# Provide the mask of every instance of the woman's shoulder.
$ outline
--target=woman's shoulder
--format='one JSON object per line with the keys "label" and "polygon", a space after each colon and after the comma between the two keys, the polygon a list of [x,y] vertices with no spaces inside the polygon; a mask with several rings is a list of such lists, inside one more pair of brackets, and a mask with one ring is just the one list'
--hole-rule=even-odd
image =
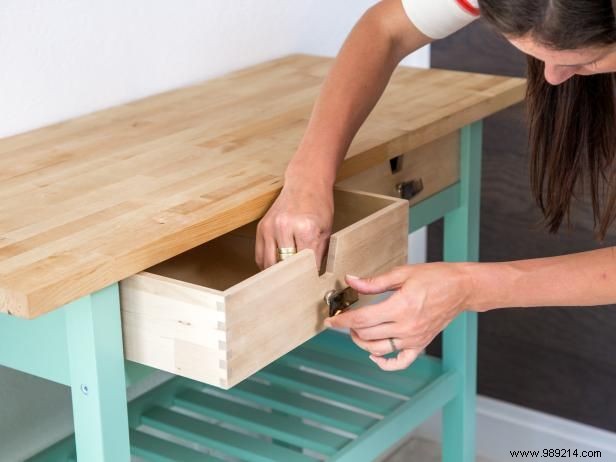
{"label": "woman's shoulder", "polygon": [[405,11],[412,23],[423,33],[427,36],[433,39],[438,39],[443,38],[455,32],[478,18],[480,14],[478,0],[401,0]]}

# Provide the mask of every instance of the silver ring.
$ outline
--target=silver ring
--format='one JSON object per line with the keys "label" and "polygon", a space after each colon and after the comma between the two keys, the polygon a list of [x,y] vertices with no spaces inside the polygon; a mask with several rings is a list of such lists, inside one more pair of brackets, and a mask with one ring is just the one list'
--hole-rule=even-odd
{"label": "silver ring", "polygon": [[388,340],[389,340],[392,350],[391,353],[394,353],[398,351],[398,349],[397,349],[393,338],[389,338]]}

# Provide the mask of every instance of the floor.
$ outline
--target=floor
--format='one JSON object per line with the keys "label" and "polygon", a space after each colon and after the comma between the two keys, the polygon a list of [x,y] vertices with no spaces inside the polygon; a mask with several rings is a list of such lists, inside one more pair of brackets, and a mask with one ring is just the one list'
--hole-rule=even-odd
{"label": "floor", "polygon": [[[426,439],[412,438],[393,453],[381,462],[441,462],[440,446],[439,444]],[[493,462],[487,459],[478,458],[476,462]]]}

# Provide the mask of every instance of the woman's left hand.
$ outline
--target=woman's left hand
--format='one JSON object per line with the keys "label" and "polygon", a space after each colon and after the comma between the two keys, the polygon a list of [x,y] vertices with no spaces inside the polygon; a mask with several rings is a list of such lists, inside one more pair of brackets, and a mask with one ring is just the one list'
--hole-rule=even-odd
{"label": "woman's left hand", "polygon": [[[346,277],[347,283],[361,294],[376,294],[388,291],[395,291],[389,298],[379,303],[348,311],[326,319],[324,324],[328,327],[349,328],[354,342],[361,348],[371,353],[370,357],[381,369],[391,371],[407,368],[440,331],[444,329],[454,317],[466,309],[473,290],[473,281],[465,263],[431,263],[401,266],[379,276],[367,278]],[[388,358],[383,357],[393,352],[391,338],[398,353],[396,357]]]}

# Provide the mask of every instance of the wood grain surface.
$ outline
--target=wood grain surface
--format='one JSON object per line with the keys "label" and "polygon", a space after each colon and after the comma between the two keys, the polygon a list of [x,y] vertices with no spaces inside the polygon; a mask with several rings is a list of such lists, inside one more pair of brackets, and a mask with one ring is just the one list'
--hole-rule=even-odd
{"label": "wood grain surface", "polygon": [[[223,76],[200,84],[151,97],[23,134],[0,140],[0,311],[26,318],[35,317],[127,277],[263,216],[281,188],[283,171],[298,144],[320,86],[331,63],[331,59],[304,55],[292,55]],[[524,89],[523,79],[446,71],[398,68],[387,91],[354,140],[340,174],[343,179],[440,137],[521,100]]]}

